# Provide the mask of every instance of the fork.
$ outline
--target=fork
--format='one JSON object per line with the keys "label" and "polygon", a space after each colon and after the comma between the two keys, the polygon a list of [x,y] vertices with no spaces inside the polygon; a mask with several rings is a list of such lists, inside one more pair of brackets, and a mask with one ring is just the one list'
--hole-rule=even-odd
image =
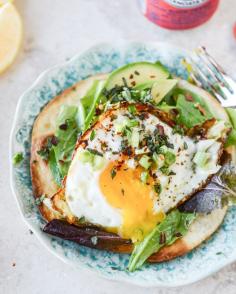
{"label": "fork", "polygon": [[183,61],[183,63],[189,73],[190,77],[195,83],[198,86],[212,93],[221,104],[224,107],[236,107],[236,82],[226,74],[222,67],[210,56],[205,47],[201,46],[194,50],[192,54]]}

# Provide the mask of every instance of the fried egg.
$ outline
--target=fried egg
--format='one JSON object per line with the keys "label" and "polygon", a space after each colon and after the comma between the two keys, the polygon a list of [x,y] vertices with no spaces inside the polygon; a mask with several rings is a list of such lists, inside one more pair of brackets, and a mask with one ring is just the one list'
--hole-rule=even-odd
{"label": "fried egg", "polygon": [[[65,192],[66,200],[73,214],[79,218],[83,217],[89,222],[103,227],[108,231],[118,233],[121,237],[130,239],[134,242],[142,240],[165,216],[167,212],[189,198],[195,192],[204,186],[211,175],[216,173],[219,169],[218,161],[222,147],[222,141],[226,131],[225,125],[218,127],[218,121],[210,128],[204,138],[192,138],[175,132],[173,128],[165,122],[159,112],[154,112],[147,107],[137,106],[131,110],[127,105],[116,109],[108,110],[99,120],[96,124],[79,139],[65,183]],[[196,165],[196,154],[204,154],[204,165]]]}

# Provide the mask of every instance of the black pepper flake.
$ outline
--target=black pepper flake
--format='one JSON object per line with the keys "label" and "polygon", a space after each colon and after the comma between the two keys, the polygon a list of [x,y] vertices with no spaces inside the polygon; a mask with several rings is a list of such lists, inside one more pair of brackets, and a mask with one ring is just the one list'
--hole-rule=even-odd
{"label": "black pepper flake", "polygon": [[110,172],[112,180],[113,178],[114,180],[114,176],[115,177],[117,173],[115,168],[112,168],[111,172]]}
{"label": "black pepper flake", "polygon": [[180,232],[176,232],[175,236],[179,238],[183,236],[182,235]]}
{"label": "black pepper flake", "polygon": [[60,125],[59,128],[60,129],[65,131],[66,129],[67,131],[68,125],[67,123],[64,123]]}
{"label": "black pepper flake", "polygon": [[163,245],[161,244],[165,244],[166,240],[166,236],[165,232],[162,232],[160,233],[159,244]]}
{"label": "black pepper flake", "polygon": [[137,84],[136,83],[135,81],[132,81],[131,84],[133,87]]}
{"label": "black pepper flake", "polygon": [[134,77],[132,73],[129,78],[132,79],[134,79],[132,78]]}
{"label": "black pepper flake", "polygon": [[176,175],[176,173],[172,171],[169,172],[170,177],[172,175]]}
{"label": "black pepper flake", "polygon": [[161,185],[158,183],[157,182],[154,186],[154,191],[158,194],[160,194],[161,190]]}
{"label": "black pepper flake", "polygon": [[128,88],[128,85],[126,80],[125,77],[122,77],[122,79],[124,86]]}
{"label": "black pepper flake", "polygon": [[121,192],[123,196],[125,193],[124,189],[122,187]]}
{"label": "black pepper flake", "polygon": [[135,75],[140,75],[140,74],[136,69],[134,72]]}
{"label": "black pepper flake", "polygon": [[184,150],[187,150],[188,148],[188,146],[186,142],[184,142]]}

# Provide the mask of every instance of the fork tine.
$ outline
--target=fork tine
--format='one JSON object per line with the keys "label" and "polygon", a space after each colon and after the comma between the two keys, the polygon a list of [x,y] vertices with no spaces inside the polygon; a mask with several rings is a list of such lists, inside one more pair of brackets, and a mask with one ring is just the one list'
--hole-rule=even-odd
{"label": "fork tine", "polygon": [[208,78],[197,63],[191,58],[186,58],[186,62],[191,66],[190,78],[191,77],[197,85],[211,92],[221,103],[227,99],[224,92],[219,85],[218,88],[214,83],[210,83]]}
{"label": "fork tine", "polygon": [[196,49],[204,55],[206,56],[207,60],[209,60],[210,63],[214,66],[216,70],[222,72],[220,73],[225,74],[225,72],[223,68],[217,63],[213,57],[209,54],[204,46],[200,46]]}
{"label": "fork tine", "polygon": [[205,47],[201,46],[202,47],[198,47],[195,51],[196,54],[200,59],[206,67],[206,68],[211,75],[212,76],[219,82],[229,90],[231,94],[233,94],[233,90],[228,83],[224,77],[225,73],[224,69],[216,62],[214,58],[209,55]]}
{"label": "fork tine", "polygon": [[208,87],[209,83],[209,82],[206,76],[205,75],[200,69],[197,65],[197,63],[191,58],[186,58],[187,63],[189,63],[191,67],[192,74],[193,74],[196,80],[200,81],[203,87],[206,88]]}

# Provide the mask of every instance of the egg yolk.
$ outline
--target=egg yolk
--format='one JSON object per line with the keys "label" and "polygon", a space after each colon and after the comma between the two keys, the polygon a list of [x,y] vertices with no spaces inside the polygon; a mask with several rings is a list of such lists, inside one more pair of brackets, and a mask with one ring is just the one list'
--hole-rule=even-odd
{"label": "egg yolk", "polygon": [[132,169],[123,164],[112,177],[112,172],[117,165],[115,162],[110,162],[100,175],[99,182],[100,188],[106,200],[111,206],[121,210],[123,219],[122,227],[118,229],[110,229],[110,231],[116,232],[124,238],[130,239],[134,242],[141,241],[164,217],[164,212],[154,212],[154,201],[158,195],[153,190],[153,185],[149,184],[150,185],[145,184],[140,181],[141,168]]}

